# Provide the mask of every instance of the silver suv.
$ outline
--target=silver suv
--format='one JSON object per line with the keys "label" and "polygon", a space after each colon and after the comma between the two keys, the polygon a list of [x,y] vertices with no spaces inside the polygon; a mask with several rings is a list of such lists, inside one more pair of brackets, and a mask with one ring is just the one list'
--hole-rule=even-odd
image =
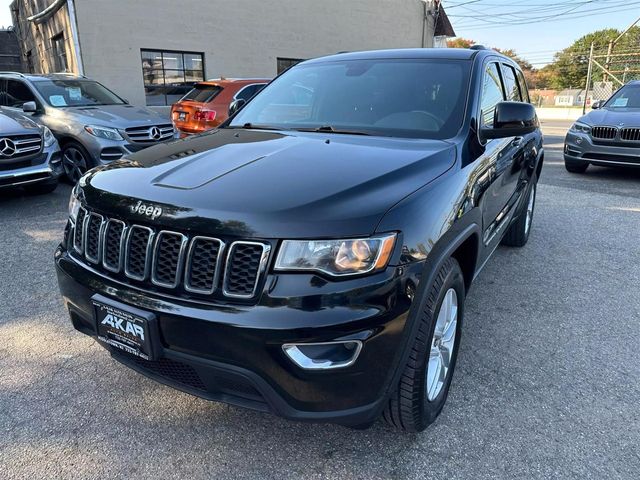
{"label": "silver suv", "polygon": [[50,129],[61,144],[64,172],[74,184],[87,169],[119,159],[128,154],[175,138],[175,131],[170,120],[149,109],[132,105],[96,81],[67,74],[55,74],[41,75],[0,72],[0,105],[30,114],[32,119]]}
{"label": "silver suv", "polygon": [[62,172],[61,158],[58,143],[48,128],[37,124],[28,118],[12,110],[0,107],[0,188],[20,186],[34,193],[48,193],[55,190]]}

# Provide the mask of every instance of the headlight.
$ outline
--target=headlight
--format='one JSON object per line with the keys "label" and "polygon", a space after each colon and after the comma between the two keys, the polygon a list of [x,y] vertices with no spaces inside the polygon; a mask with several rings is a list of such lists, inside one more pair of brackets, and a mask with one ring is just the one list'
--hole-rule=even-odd
{"label": "headlight", "polygon": [[43,135],[44,145],[45,147],[49,147],[53,145],[54,144],[56,140],[54,136],[48,127],[44,126],[43,127]]}
{"label": "headlight", "polygon": [[574,132],[582,133],[586,133],[587,134],[591,132],[591,126],[579,122],[575,122],[571,127],[570,130]]}
{"label": "headlight", "polygon": [[74,223],[75,224],[77,217],[81,204],[79,197],[79,188],[77,184],[72,190],[68,206],[69,216]]}
{"label": "headlight", "polygon": [[342,276],[362,274],[385,268],[389,262],[397,234],[387,234],[382,236],[358,239],[332,240],[314,240],[310,241],[294,240],[285,240],[280,249],[275,265],[275,270],[302,271],[307,271],[311,270],[325,273],[334,276]]}
{"label": "headlight", "polygon": [[116,141],[123,140],[122,136],[117,129],[108,127],[91,125],[88,125],[83,128],[89,133],[97,137]]}

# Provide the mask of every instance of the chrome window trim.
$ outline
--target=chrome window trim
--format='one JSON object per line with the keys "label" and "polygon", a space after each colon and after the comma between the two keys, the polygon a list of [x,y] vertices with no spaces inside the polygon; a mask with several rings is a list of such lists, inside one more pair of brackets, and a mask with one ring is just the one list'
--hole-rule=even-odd
{"label": "chrome window trim", "polygon": [[[186,291],[197,294],[210,295],[216,291],[220,275],[220,271],[224,263],[224,251],[227,245],[221,240],[216,238],[204,236],[194,236],[191,240],[186,257],[186,265],[184,277],[184,287]],[[219,246],[218,255],[216,261],[216,267],[214,271],[214,275],[211,290],[206,290],[195,288],[190,285],[189,279],[191,271],[193,250],[196,242],[201,240],[218,242]]]}
{"label": "chrome window trim", "polygon": [[[84,255],[87,260],[96,265],[100,263],[101,256],[102,250],[102,239],[103,231],[105,224],[105,217],[102,215],[94,212],[90,212],[85,218],[83,231]],[[100,225],[98,235],[98,251],[96,257],[90,257],[88,250],[88,228],[91,217],[96,217],[100,219]]]}
{"label": "chrome window trim", "polygon": [[[125,249],[124,270],[126,276],[134,280],[143,281],[148,277],[150,265],[149,259],[154,243],[154,230],[148,227],[139,225],[131,225],[127,233],[127,239]],[[129,252],[131,237],[134,231],[139,228],[149,232],[149,238],[147,242],[145,257],[145,263],[144,272],[142,277],[132,274],[129,270]]]}
{"label": "chrome window trim", "polygon": [[86,208],[80,206],[79,211],[84,211],[84,217],[82,223],[82,227],[83,229],[81,237],[81,242],[80,246],[77,245],[76,240],[76,236],[77,222],[74,227],[72,240],[72,244],[75,251],[82,256],[84,256],[84,233],[86,230],[86,225],[89,214]]}
{"label": "chrome window trim", "polygon": [[[109,218],[106,223],[103,233],[102,263],[102,265],[105,269],[114,273],[118,273],[122,271],[125,253],[124,250],[126,240],[128,232],[128,228],[125,222],[118,219]],[[123,227],[122,236],[121,234],[119,249],[119,258],[118,267],[115,269],[108,265],[106,258],[106,249],[107,237],[109,228],[112,223],[120,223]]]}
{"label": "chrome window trim", "polygon": [[[228,297],[233,298],[250,299],[255,297],[258,286],[260,283],[263,274],[266,269],[267,263],[271,249],[271,245],[265,243],[253,241],[235,241],[230,244],[225,263],[225,269],[223,285],[223,294]],[[236,246],[241,244],[246,245],[256,245],[262,247],[262,252],[259,266],[255,282],[251,294],[247,295],[245,294],[236,294],[228,292],[227,285],[231,263],[230,262],[231,257]]]}
{"label": "chrome window trim", "polygon": [[[174,289],[179,285],[182,275],[182,271],[184,267],[183,259],[188,241],[189,241],[187,236],[178,232],[167,230],[162,230],[155,235],[154,243],[152,251],[151,278],[151,283],[157,286]],[[156,278],[157,257],[159,253],[159,246],[163,235],[176,235],[181,237],[181,243],[177,261],[177,266],[175,280],[173,283],[162,282]]]}

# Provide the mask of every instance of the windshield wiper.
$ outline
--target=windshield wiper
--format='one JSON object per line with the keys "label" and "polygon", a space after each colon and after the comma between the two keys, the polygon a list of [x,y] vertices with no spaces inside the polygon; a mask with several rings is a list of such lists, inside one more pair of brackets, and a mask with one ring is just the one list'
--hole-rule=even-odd
{"label": "windshield wiper", "polygon": [[304,132],[325,132],[327,133],[342,134],[361,135],[368,136],[372,134],[362,131],[343,129],[337,129],[330,125],[322,125],[324,126],[309,128],[297,128],[293,130]]}
{"label": "windshield wiper", "polygon": [[257,125],[249,122],[242,125],[243,126],[237,125],[229,125],[222,128],[237,129],[246,129],[267,130],[271,130],[278,131],[283,129],[267,125]]}

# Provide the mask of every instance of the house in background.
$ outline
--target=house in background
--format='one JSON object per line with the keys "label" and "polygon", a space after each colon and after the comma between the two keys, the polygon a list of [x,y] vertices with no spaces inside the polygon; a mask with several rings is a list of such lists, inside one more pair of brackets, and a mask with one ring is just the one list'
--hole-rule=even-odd
{"label": "house in background", "polygon": [[21,58],[21,52],[16,33],[11,29],[0,30],[0,71],[17,71],[22,72],[23,68]]}
{"label": "house in background", "polygon": [[196,0],[12,0],[11,9],[27,70],[33,72],[66,71],[85,75],[103,83],[134,104],[160,106],[174,104],[196,81],[219,77],[272,77],[300,60],[346,51],[416,47],[434,47],[442,44],[444,38],[455,35],[439,0],[254,0],[211,2]]}
{"label": "house in background", "polygon": [[[563,106],[567,107],[578,106],[582,106],[584,103],[585,93],[585,89],[564,89],[566,90],[559,91],[555,97],[555,106]],[[591,104],[590,99],[587,99],[587,104]]]}

